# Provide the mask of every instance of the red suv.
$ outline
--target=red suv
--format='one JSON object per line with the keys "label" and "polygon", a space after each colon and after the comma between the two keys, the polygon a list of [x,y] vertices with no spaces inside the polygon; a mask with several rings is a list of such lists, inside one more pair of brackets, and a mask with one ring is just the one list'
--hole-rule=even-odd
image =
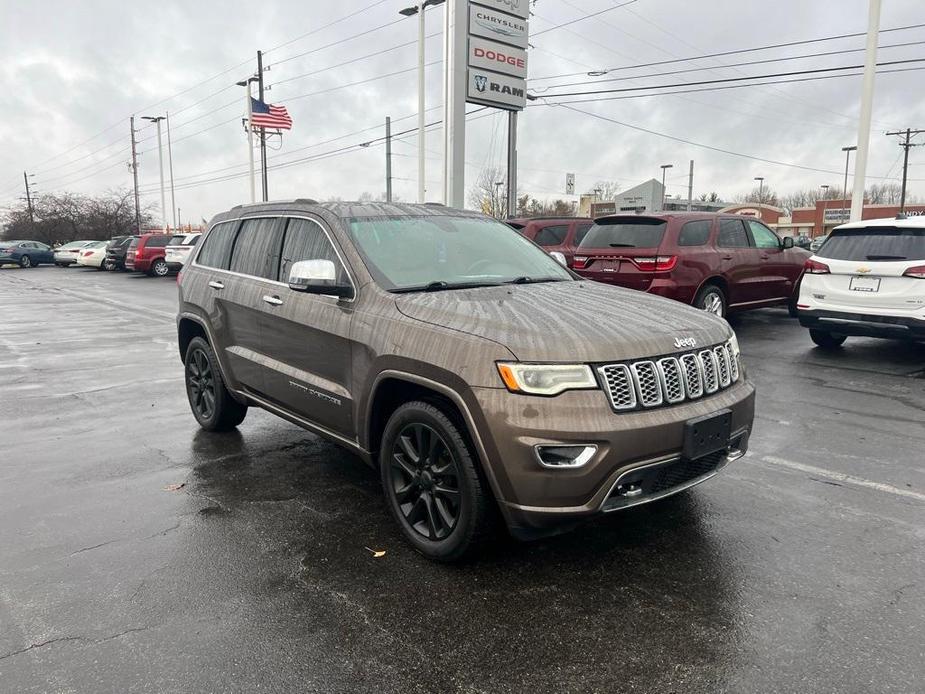
{"label": "red suv", "polygon": [[146,233],[132,239],[125,256],[125,268],[131,271],[145,272],[152,276],[164,277],[168,274],[169,268],[165,260],[166,247],[174,236],[160,233]]}
{"label": "red suv", "polygon": [[560,252],[565,256],[568,266],[572,267],[572,260],[576,249],[592,226],[594,221],[589,218],[562,217],[552,217],[548,218],[525,218],[509,219],[506,223],[537,244],[541,246],[548,252],[556,251]]}
{"label": "red suv", "polygon": [[650,215],[617,215],[597,219],[575,253],[572,266],[575,272],[589,279],[648,292],[677,300],[723,316],[729,311],[787,304],[793,315],[804,263],[811,254],[794,246],[792,237],[780,238],[760,221],[740,216],[708,213],[667,213]]}

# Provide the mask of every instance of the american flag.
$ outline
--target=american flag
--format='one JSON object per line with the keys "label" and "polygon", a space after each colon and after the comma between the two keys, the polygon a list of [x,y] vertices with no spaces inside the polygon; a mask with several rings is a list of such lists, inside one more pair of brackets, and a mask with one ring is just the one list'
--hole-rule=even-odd
{"label": "american flag", "polygon": [[251,124],[254,127],[261,127],[274,128],[282,130],[290,130],[292,126],[292,121],[285,107],[266,103],[252,97],[251,102],[252,111]]}

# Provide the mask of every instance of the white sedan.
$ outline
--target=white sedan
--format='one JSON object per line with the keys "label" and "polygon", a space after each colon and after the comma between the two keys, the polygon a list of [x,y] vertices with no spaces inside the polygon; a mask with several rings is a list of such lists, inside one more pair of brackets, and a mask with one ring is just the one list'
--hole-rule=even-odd
{"label": "white sedan", "polygon": [[76,265],[91,267],[101,270],[105,256],[108,243],[103,241],[94,241],[89,243],[80,249],[76,261]]}
{"label": "white sedan", "polygon": [[76,263],[80,250],[89,244],[94,242],[85,240],[69,242],[59,247],[54,250],[54,264],[60,267],[66,267]]}

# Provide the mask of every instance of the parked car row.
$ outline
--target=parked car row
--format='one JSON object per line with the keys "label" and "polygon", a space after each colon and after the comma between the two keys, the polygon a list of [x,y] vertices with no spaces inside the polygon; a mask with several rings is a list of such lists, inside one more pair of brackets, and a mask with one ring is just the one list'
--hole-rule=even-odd
{"label": "parked car row", "polygon": [[167,234],[157,233],[147,233],[139,235],[116,236],[108,241],[83,240],[67,243],[53,249],[46,244],[36,241],[18,241],[0,242],[0,264],[17,264],[24,268],[34,267],[41,264],[54,264],[59,267],[78,266],[92,267],[102,270],[125,270],[143,272],[153,276],[166,276],[171,271],[179,271],[199,239],[200,233]]}

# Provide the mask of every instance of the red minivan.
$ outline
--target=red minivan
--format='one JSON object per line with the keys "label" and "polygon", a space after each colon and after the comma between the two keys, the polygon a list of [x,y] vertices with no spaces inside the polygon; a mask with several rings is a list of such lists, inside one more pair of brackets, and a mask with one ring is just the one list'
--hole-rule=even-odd
{"label": "red minivan", "polygon": [[132,271],[144,272],[152,276],[164,277],[169,273],[169,268],[165,260],[166,247],[174,236],[169,234],[155,233],[146,233],[132,239],[125,256],[125,266],[127,270]]}
{"label": "red minivan", "polygon": [[615,215],[597,219],[576,250],[572,265],[574,271],[586,278],[648,292],[677,300],[723,316],[732,311],[786,304],[794,315],[799,282],[808,252],[794,247],[792,237],[780,238],[768,227],[756,219],[736,215],[684,212],[659,214]]}
{"label": "red minivan", "polygon": [[519,218],[506,220],[507,224],[515,229],[527,238],[544,248],[548,252],[559,251],[565,256],[568,266],[572,267],[572,260],[576,249],[594,223],[590,218],[562,217],[543,217],[541,218]]}

